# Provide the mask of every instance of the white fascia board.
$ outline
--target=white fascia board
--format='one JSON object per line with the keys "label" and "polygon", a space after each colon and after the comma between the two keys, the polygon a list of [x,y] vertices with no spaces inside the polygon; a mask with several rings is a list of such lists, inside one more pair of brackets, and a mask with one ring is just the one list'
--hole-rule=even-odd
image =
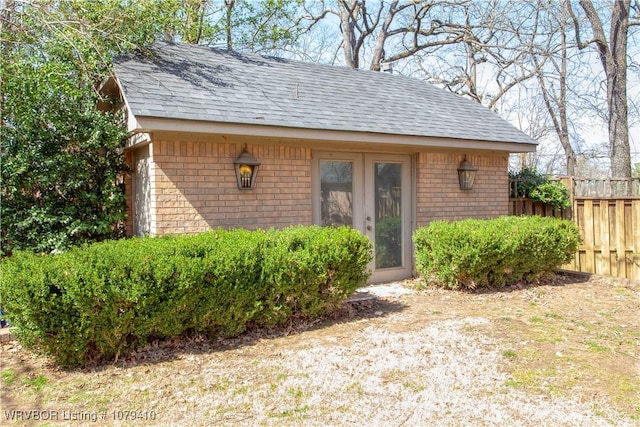
{"label": "white fascia board", "polygon": [[126,97],[122,88],[123,87],[118,78],[116,74],[113,77],[119,90],[125,106],[125,111],[127,123],[127,131],[131,133],[140,133],[139,129],[141,128],[140,123],[138,123],[137,117],[133,114],[128,101]]}
{"label": "white fascia board", "polygon": [[183,120],[141,116],[133,118],[132,124],[138,127],[130,130],[137,133],[168,132],[181,132],[190,133],[235,135],[280,138],[305,139],[336,142],[369,143],[407,146],[491,150],[513,153],[535,152],[538,144],[516,143],[431,137],[386,134],[350,131],[307,129],[272,126]]}

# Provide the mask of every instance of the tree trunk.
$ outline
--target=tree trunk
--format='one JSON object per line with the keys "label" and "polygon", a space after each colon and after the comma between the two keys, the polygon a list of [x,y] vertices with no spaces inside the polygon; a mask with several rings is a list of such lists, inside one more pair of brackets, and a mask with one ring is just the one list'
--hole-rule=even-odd
{"label": "tree trunk", "polygon": [[569,128],[567,115],[567,59],[568,53],[567,49],[566,30],[564,23],[561,26],[561,57],[560,76],[559,80],[560,90],[559,115],[559,139],[565,152],[567,175],[573,177],[575,176],[575,168],[576,158],[575,153],[571,145],[569,135]]}
{"label": "tree trunk", "polygon": [[628,128],[627,79],[627,40],[630,0],[622,1],[615,1],[613,9],[611,30],[610,34],[611,54],[613,68],[612,72],[607,72],[607,93],[609,112],[609,138],[611,149],[611,159],[612,177],[631,178],[631,161]]}
{"label": "tree trunk", "polygon": [[346,0],[338,2],[340,13],[340,18],[342,30],[343,44],[342,44],[346,66],[355,69],[359,68],[359,62],[358,53],[356,50],[356,41],[355,39],[353,17],[354,10],[357,6],[356,1],[352,0],[350,5]]}
{"label": "tree trunk", "polygon": [[[594,39],[606,77],[607,87],[608,126],[611,167],[612,178],[627,178],[631,176],[631,161],[628,128],[627,81],[627,41],[629,22],[630,0],[615,0],[612,6],[610,36],[608,44],[601,21],[591,0],[580,0],[580,4],[590,23],[594,35]],[[590,43],[579,43],[582,49]]]}
{"label": "tree trunk", "polygon": [[233,49],[232,33],[231,32],[232,25],[232,21],[231,23],[232,17],[233,9],[235,5],[235,0],[225,0],[225,9],[226,15],[225,14],[226,23],[225,21],[226,29],[226,42],[228,51]]}
{"label": "tree trunk", "polygon": [[398,4],[398,0],[394,0],[389,6],[389,10],[382,25],[382,27],[376,38],[376,43],[373,52],[370,68],[373,71],[381,71],[381,63],[384,59],[385,54],[384,47],[388,34],[389,29],[394,19]]}

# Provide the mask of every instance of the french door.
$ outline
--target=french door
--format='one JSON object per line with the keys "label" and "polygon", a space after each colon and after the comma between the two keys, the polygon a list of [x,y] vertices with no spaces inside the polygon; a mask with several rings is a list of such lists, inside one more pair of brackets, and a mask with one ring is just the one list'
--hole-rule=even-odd
{"label": "french door", "polygon": [[373,272],[369,282],[379,282],[396,280],[410,277],[412,273],[411,234],[411,157],[406,155],[370,154],[331,152],[314,152],[314,169],[313,173],[314,195],[314,223],[322,225],[349,225],[367,235],[374,245],[374,257],[368,267]]}

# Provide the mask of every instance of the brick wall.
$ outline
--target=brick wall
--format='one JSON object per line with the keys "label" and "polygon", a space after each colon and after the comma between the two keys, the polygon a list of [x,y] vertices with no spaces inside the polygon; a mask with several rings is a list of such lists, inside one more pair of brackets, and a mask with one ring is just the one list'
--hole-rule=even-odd
{"label": "brick wall", "polygon": [[[155,206],[151,207],[155,220],[155,234],[192,233],[219,227],[267,228],[312,223],[311,148],[284,146],[280,144],[249,144],[247,150],[261,162],[255,190],[238,190],[233,163],[242,150],[244,143],[229,143],[222,139],[210,142],[157,140],[152,143],[155,187]],[[491,218],[508,214],[508,180],[507,171],[508,155],[467,155],[467,160],[479,169],[472,191],[459,190],[457,168],[465,155],[452,153],[417,153],[416,158],[416,225],[423,226],[436,219]],[[133,185],[129,177],[126,183],[129,213],[132,206],[130,190]],[[133,230],[131,216],[127,221],[127,231],[130,235]]]}
{"label": "brick wall", "polygon": [[226,228],[241,227],[250,229],[276,227],[276,228],[299,224],[308,225],[312,223],[311,197],[311,148],[271,145],[249,144],[247,150],[262,163],[257,174],[256,190],[238,190],[233,162],[242,151],[243,144],[185,141],[153,141],[153,157],[155,168],[156,204],[155,208],[156,234],[192,233],[220,227]]}
{"label": "brick wall", "polygon": [[461,154],[443,153],[418,153],[416,161],[416,202],[417,210],[416,215],[417,227],[426,225],[433,220],[444,219],[457,220],[471,217],[476,218],[491,218],[508,214],[508,180],[507,169],[508,155],[493,156],[467,155],[467,160],[478,169],[473,189],[469,191],[463,191],[459,189],[457,169],[465,156]]}

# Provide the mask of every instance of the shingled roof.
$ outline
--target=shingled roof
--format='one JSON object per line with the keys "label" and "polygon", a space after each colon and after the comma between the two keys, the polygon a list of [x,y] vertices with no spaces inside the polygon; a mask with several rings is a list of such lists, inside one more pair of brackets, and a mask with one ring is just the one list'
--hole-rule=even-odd
{"label": "shingled roof", "polygon": [[145,55],[137,53],[115,59],[115,73],[130,112],[133,116],[250,125],[262,125],[304,129],[361,132],[381,134],[461,139],[523,144],[537,144],[534,140],[484,106],[441,89],[418,79],[387,73],[308,63],[279,58],[233,52],[194,45],[158,43]]}

